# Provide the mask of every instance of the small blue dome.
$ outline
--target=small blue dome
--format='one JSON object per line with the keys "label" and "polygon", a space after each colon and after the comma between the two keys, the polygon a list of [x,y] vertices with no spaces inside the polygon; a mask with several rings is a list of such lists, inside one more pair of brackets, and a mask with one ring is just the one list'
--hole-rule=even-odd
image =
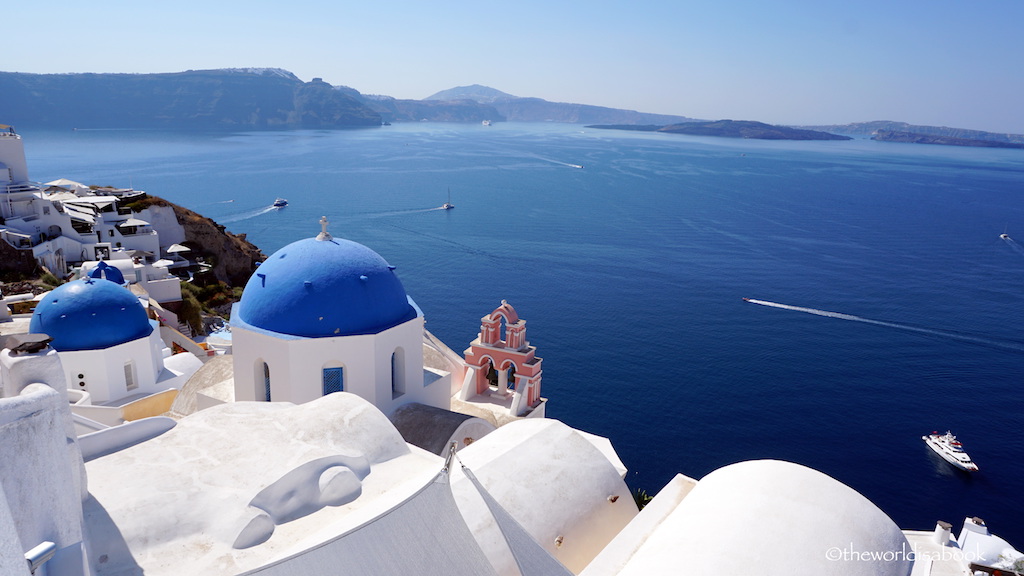
{"label": "small blue dome", "polygon": [[88,274],[89,278],[100,279],[100,278],[105,279],[120,285],[125,284],[124,276],[118,268],[110,266],[103,261],[100,261]]}
{"label": "small blue dome", "polygon": [[237,309],[239,318],[251,326],[287,335],[306,337],[327,337],[378,333],[416,317],[416,311],[410,304],[403,286],[391,267],[380,255],[363,245],[346,240],[329,238],[322,240],[310,238],[292,243],[277,251],[259,266],[245,287]]}
{"label": "small blue dome", "polygon": [[148,336],[153,330],[146,313],[138,298],[126,289],[110,281],[88,278],[67,283],[56,288],[44,297],[36,307],[30,322],[30,333],[44,333],[53,338],[51,346],[58,351],[72,351],[104,349]]}

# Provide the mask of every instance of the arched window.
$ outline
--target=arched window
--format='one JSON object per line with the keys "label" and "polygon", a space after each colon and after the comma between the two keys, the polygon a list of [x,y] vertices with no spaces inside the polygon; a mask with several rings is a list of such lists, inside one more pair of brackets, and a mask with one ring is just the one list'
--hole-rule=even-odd
{"label": "arched window", "polygon": [[335,367],[324,367],[322,373],[322,379],[323,395],[325,396],[332,393],[344,391],[344,366],[337,366]]}
{"label": "arched window", "polygon": [[515,390],[515,377],[516,371],[514,363],[507,369],[506,374],[507,377],[506,382],[507,382],[506,387],[509,390]]}
{"label": "arched window", "polygon": [[400,347],[393,352],[391,359],[391,377],[392,397],[396,398],[402,395],[406,392],[405,381],[405,365],[404,350]]}
{"label": "arched window", "polygon": [[493,362],[489,359],[488,359],[486,364],[487,368],[485,374],[486,379],[491,390],[498,390],[498,382],[499,380],[498,373],[495,369]]}
{"label": "arched window", "polygon": [[262,363],[262,368],[264,384],[264,399],[267,403],[271,401],[271,382],[269,365],[265,362]]}

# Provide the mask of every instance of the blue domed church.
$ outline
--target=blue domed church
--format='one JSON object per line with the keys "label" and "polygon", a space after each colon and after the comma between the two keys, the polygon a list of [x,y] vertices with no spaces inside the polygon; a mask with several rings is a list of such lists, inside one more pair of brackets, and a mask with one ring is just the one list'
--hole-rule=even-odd
{"label": "blue domed church", "polygon": [[337,391],[355,393],[388,414],[401,405],[413,402],[447,409],[450,405],[451,387],[450,374],[423,368],[423,314],[408,295],[391,265],[365,245],[333,237],[326,231],[327,219],[321,218],[321,234],[282,247],[259,266],[248,282],[239,301],[232,309],[232,331],[235,399],[304,403]]}
{"label": "blue domed church", "polygon": [[160,377],[164,367],[162,360],[163,343],[154,327],[158,322],[150,319],[138,298],[114,279],[88,277],[61,285],[46,295],[35,308],[30,324],[30,333],[45,333],[53,339],[51,345],[58,353],[66,374],[69,389],[89,394],[89,403],[103,403],[137,394],[152,393],[173,385]]}

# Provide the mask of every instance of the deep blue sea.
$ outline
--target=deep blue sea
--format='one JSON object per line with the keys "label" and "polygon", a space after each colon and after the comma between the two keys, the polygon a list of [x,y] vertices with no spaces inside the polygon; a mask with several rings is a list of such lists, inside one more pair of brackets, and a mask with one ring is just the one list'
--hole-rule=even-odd
{"label": "deep blue sea", "polygon": [[[544,359],[543,389],[549,416],[611,439],[629,470],[628,484],[654,493],[678,472],[697,478],[732,462],[761,458],[787,459],[826,472],[870,498],[903,528],[930,530],[940,518],[958,526],[968,514],[983,517],[993,531],[1024,550],[1024,298],[1024,152],[872,142],[770,142],[607,131],[557,124],[452,125],[423,123],[353,131],[300,131],[217,134],[126,131],[24,132],[31,178],[39,182],[64,177],[94,185],[132,186],[187,206],[244,234],[268,254],[293,241],[317,234],[320,215],[328,216],[332,234],[364,243],[387,258],[425,314],[428,328],[459,352],[477,335],[480,319],[506,298],[528,323],[527,337]],[[925,448],[921,435],[951,429],[982,468],[975,476],[957,472]],[[845,315],[838,317],[745,302],[744,298]],[[279,195],[291,201],[284,210],[267,209]],[[455,210],[438,211],[450,188]]]}

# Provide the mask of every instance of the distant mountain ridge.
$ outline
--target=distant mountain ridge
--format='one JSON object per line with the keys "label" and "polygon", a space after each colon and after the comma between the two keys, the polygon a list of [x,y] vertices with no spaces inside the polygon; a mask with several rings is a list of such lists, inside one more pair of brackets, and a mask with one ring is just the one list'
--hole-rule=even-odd
{"label": "distant mountain ridge", "polygon": [[209,70],[159,74],[36,74],[0,72],[0,109],[5,123],[25,127],[82,128],[258,129],[279,128],[326,128],[381,125],[380,115],[352,96],[341,92],[319,79],[304,83],[290,72],[271,68]]}
{"label": "distant mountain ridge", "polygon": [[[779,126],[726,124],[698,127],[709,122],[683,116],[657,114],[516,96],[479,84],[443,90],[422,100],[399,99],[382,95],[365,95],[348,86],[332,86],[318,78],[305,83],[289,71],[278,68],[231,68],[152,74],[37,74],[0,71],[0,122],[24,128],[126,128],[240,130],[369,127],[391,122],[431,121],[438,122],[557,122],[624,127],[650,126],[665,131],[696,133],[714,132],[722,136],[757,138],[804,138],[794,133],[779,137]],[[978,145],[971,140],[1024,144],[1024,135],[995,133],[955,128],[911,125],[903,122],[877,121],[840,125],[788,127],[834,134],[857,135],[885,134],[882,139],[953,145]]]}

